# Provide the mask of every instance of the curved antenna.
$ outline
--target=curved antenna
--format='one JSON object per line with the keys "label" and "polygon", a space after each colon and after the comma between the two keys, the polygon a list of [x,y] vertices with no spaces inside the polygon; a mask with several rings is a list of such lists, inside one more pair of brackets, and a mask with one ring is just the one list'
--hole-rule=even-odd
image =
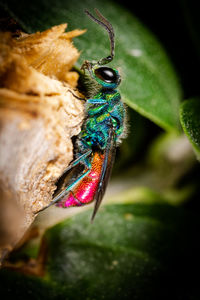
{"label": "curved antenna", "polygon": [[97,63],[100,65],[103,65],[108,63],[112,61],[114,57],[115,42],[114,37],[114,31],[112,26],[108,20],[103,16],[97,8],[94,9],[96,13],[99,18],[100,19],[95,18],[88,10],[85,10],[85,13],[95,22],[105,28],[109,35],[110,43],[110,55],[105,58],[100,59]]}

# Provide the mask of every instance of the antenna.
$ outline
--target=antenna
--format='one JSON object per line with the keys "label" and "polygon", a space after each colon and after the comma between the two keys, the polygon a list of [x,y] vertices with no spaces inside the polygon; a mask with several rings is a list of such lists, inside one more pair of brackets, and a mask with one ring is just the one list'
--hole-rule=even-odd
{"label": "antenna", "polygon": [[103,16],[97,8],[94,9],[96,13],[99,18],[100,19],[98,19],[91,14],[88,10],[85,10],[85,13],[95,22],[105,28],[109,35],[110,43],[110,55],[105,58],[100,59],[97,63],[97,64],[102,65],[106,64],[112,61],[114,57],[115,42],[114,39],[114,31],[112,26],[108,20]]}

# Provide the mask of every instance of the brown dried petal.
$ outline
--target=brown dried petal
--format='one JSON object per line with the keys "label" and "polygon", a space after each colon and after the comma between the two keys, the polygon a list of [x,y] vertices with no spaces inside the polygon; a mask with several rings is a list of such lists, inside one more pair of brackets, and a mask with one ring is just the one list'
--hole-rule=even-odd
{"label": "brown dried petal", "polygon": [[[79,133],[84,115],[83,104],[73,96],[70,90],[76,86],[78,78],[78,73],[70,71],[79,56],[78,52],[71,42],[71,38],[84,32],[77,30],[70,33],[64,33],[66,23],[41,32],[29,35],[22,32],[18,38],[13,38],[10,33],[0,33],[0,146],[0,169],[1,211],[1,229],[4,233],[0,239],[0,249],[12,249],[21,238],[36,216],[32,213],[38,210],[51,201],[52,194],[55,188],[55,182],[72,159],[73,155],[71,137]],[[13,220],[12,226],[5,225]],[[1,250],[3,256],[5,251]]]}

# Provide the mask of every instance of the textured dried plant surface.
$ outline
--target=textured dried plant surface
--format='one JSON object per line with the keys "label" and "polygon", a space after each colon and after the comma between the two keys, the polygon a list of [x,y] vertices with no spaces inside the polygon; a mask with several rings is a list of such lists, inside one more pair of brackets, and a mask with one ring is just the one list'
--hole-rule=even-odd
{"label": "textured dried plant surface", "polygon": [[15,37],[8,32],[0,33],[0,146],[0,190],[1,194],[0,239],[0,247],[2,255],[13,248],[20,240],[35,218],[34,212],[45,206],[51,201],[56,181],[73,157],[73,146],[70,137],[79,134],[84,115],[83,103],[75,98],[70,91],[79,96],[76,90],[78,73],[70,71],[80,55],[74,46],[71,39],[85,32],[80,30],[65,33],[66,23],[40,33],[30,34],[20,33]]}

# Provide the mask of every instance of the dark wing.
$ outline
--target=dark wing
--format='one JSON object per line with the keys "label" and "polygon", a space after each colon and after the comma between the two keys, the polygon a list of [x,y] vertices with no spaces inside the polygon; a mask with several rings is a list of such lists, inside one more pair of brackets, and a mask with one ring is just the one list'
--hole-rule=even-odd
{"label": "dark wing", "polygon": [[100,178],[97,190],[94,197],[95,205],[91,220],[92,221],[93,221],[98,210],[102,201],[111,173],[113,165],[115,158],[116,150],[116,146],[114,138],[115,137],[112,126],[109,133],[109,137],[107,142],[107,146],[105,150],[105,155]]}

